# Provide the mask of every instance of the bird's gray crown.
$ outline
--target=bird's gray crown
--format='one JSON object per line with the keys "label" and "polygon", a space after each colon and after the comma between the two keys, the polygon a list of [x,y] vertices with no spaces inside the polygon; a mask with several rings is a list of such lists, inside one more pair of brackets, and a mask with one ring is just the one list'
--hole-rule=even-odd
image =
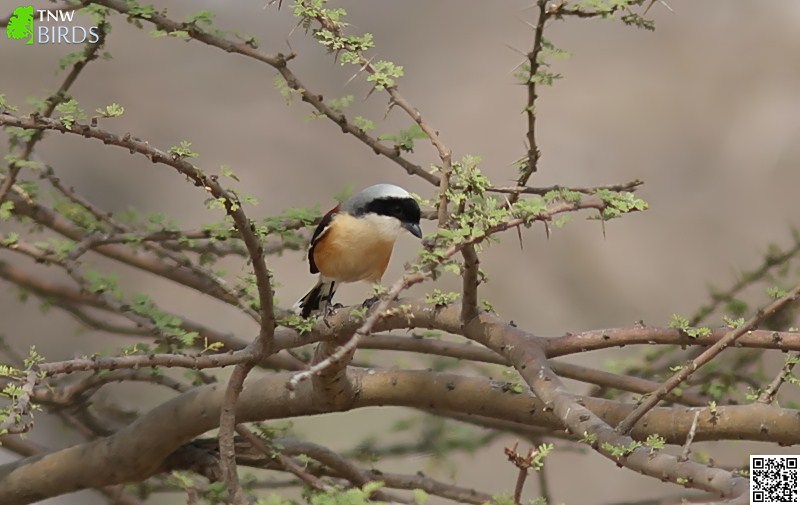
{"label": "bird's gray crown", "polygon": [[351,214],[359,214],[363,212],[371,202],[380,199],[407,199],[411,198],[410,194],[405,190],[398,186],[390,184],[377,184],[366,188],[341,204],[340,209]]}

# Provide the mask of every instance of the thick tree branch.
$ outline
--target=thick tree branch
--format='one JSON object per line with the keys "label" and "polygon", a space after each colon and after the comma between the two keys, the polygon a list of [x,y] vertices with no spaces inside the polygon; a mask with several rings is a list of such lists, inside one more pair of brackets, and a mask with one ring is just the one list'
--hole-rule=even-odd
{"label": "thick tree branch", "polygon": [[622,434],[626,434],[646,412],[659,403],[664,397],[687,379],[699,368],[710,361],[725,349],[735,343],[738,339],[758,326],[762,321],[788,304],[796,301],[800,294],[800,284],[784,296],[776,300],[765,308],[761,309],[752,317],[742,325],[734,330],[730,330],[727,334],[667,380],[657,391],[647,396],[639,407],[617,426],[617,431]]}
{"label": "thick tree branch", "polygon": [[[217,426],[225,389],[216,383],[193,389],[159,406],[111,436],[41,456],[0,465],[0,503],[18,505],[81,489],[141,480],[161,472],[169,455],[195,437]],[[425,371],[389,371],[349,369],[349,378],[358,388],[359,393],[347,409],[384,405],[391,405],[430,409],[436,411],[487,416],[528,426],[547,426],[555,430],[563,430],[561,406],[547,406],[528,394],[515,394],[504,390],[504,382]],[[701,409],[695,441],[727,439],[771,440],[787,444],[800,443],[800,420],[794,411],[759,404]],[[309,382],[300,383],[294,396],[285,388],[292,376],[288,373],[276,373],[248,382],[236,405],[237,421],[244,422],[323,413],[314,401]],[[653,432],[665,437],[668,443],[683,444],[697,409],[673,407],[652,409],[631,433],[641,441]],[[600,416],[603,424],[615,424],[634,409],[634,405],[593,398],[575,397],[569,404],[579,412],[569,414],[571,422],[580,422],[579,418],[587,414]],[[641,465],[657,465],[664,459],[638,458],[632,466],[636,469]],[[760,420],[761,427],[749,421],[754,416]],[[674,469],[668,464],[662,468],[669,474]],[[713,486],[720,485],[715,476],[709,483]]]}
{"label": "thick tree branch", "polygon": [[520,330],[500,322],[489,315],[483,315],[483,324],[474,322],[466,328],[469,337],[504,355],[512,363],[541,401],[560,419],[573,435],[590,434],[597,444],[592,446],[600,453],[622,465],[644,474],[676,482],[680,479],[689,479],[690,486],[709,491],[716,492],[728,498],[739,496],[747,491],[747,481],[730,473],[692,462],[679,462],[676,457],[660,452],[654,455],[642,448],[625,449],[625,456],[614,455],[612,448],[629,448],[633,440],[616,432],[609,424],[586,407],[586,403],[567,392],[562,383],[549,366],[542,347]]}

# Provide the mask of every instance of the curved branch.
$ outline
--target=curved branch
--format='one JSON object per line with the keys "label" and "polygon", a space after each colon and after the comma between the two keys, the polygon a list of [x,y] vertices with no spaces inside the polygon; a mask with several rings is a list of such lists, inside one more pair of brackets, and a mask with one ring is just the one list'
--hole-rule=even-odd
{"label": "curved branch", "polygon": [[[225,389],[216,383],[194,389],[162,404],[113,435],[41,456],[25,459],[0,466],[0,504],[19,505],[77,490],[145,479],[162,471],[168,456],[192,439],[217,426]],[[550,409],[529,394],[516,394],[504,389],[504,383],[485,379],[425,371],[391,371],[350,369],[347,375],[360,392],[344,410],[381,405],[390,405],[429,409],[437,411],[485,416],[536,426],[547,426],[555,430],[563,430],[563,425]],[[714,412],[702,408],[695,437],[696,441],[728,438],[777,441],[788,444],[800,442],[800,419],[795,411],[758,404],[744,406],[718,407]],[[285,387],[293,374],[276,373],[248,382],[236,405],[237,421],[244,422],[324,413],[315,402],[308,382],[299,384],[296,395],[291,396]],[[692,423],[696,408],[655,408],[634,428],[632,435],[638,439],[657,432],[670,443],[682,444]],[[613,401],[575,397],[575,401],[588,407],[581,410],[601,417],[605,423],[615,424],[636,406]],[[762,424],[747,422],[757,417]],[[659,455],[651,465],[663,461]]]}
{"label": "curved branch", "polygon": [[176,22],[160,13],[152,13],[145,16],[138,16],[130,12],[130,7],[124,0],[96,0],[92,2],[152,24],[167,33],[185,32],[192,38],[210,46],[216,47],[230,53],[239,54],[267,64],[276,69],[286,81],[289,87],[302,96],[302,100],[310,104],[319,112],[338,124],[344,133],[350,134],[368,146],[377,154],[382,155],[398,164],[410,175],[415,175],[434,185],[439,185],[439,178],[403,157],[398,148],[387,146],[347,120],[345,115],[330,108],[323,100],[321,95],[312,93],[288,67],[288,62],[294,55],[275,54],[271,55],[258,50],[252,43],[231,41],[203,31],[193,24]]}
{"label": "curved branch", "polygon": [[[488,314],[482,318],[484,324],[473,323],[466,329],[471,338],[503,354],[514,366],[538,397],[564,424],[573,435],[591,436],[594,440],[591,446],[601,454],[621,465],[644,474],[664,480],[683,483],[699,489],[717,493],[727,498],[739,497],[748,491],[748,481],[729,472],[690,461],[684,461],[660,451],[654,453],[641,447],[633,445],[634,440],[615,431],[608,422],[586,407],[586,402],[568,392],[548,364],[544,350],[523,331],[501,323]],[[624,450],[621,456],[612,449]]]}

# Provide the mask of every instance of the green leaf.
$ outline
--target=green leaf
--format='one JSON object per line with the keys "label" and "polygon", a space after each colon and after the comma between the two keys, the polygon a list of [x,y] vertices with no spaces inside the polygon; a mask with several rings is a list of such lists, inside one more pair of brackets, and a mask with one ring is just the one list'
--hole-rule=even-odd
{"label": "green leaf", "polygon": [[782,298],[788,294],[786,290],[781,288],[777,286],[772,286],[767,288],[766,292],[769,297],[776,299]]}
{"label": "green leaf", "polygon": [[192,152],[191,147],[192,143],[184,140],[179,143],[179,145],[170,147],[167,152],[171,153],[175,158],[194,158],[200,155],[193,151]]}
{"label": "green leaf", "polygon": [[369,131],[373,130],[377,127],[374,122],[359,115],[353,119],[353,124],[358,128],[364,131]]}
{"label": "green leaf", "polygon": [[403,66],[398,66],[391,62],[385,60],[381,60],[373,64],[373,73],[367,77],[367,82],[375,82],[375,88],[379,90],[392,87],[396,84],[395,79],[402,77],[404,74]]}
{"label": "green leaf", "polygon": [[434,289],[433,292],[425,294],[425,303],[433,306],[439,308],[452,304],[460,298],[460,294],[456,292],[444,292],[438,289]]}
{"label": "green leaf", "polygon": [[62,115],[58,118],[65,128],[71,130],[75,122],[83,120],[88,117],[83,110],[78,107],[78,103],[74,98],[61,103],[55,107],[55,110]]}
{"label": "green leaf", "polygon": [[0,204],[0,221],[7,221],[12,217],[14,208],[14,203],[11,201],[5,201]]}
{"label": "green leaf", "polygon": [[423,489],[416,488],[413,491],[414,502],[418,505],[425,505],[431,496]]}
{"label": "green leaf", "polygon": [[649,434],[644,444],[651,449],[651,452],[664,448],[666,444],[666,440],[658,434]]}
{"label": "green leaf", "polygon": [[121,116],[124,112],[124,107],[117,103],[113,103],[102,109],[99,108],[95,111],[102,116],[108,118]]}
{"label": "green leaf", "polygon": [[403,130],[396,134],[385,134],[378,137],[379,140],[384,140],[393,141],[396,147],[402,151],[413,152],[414,144],[414,140],[423,138],[427,138],[427,135],[418,124],[415,123],[407,129]]}

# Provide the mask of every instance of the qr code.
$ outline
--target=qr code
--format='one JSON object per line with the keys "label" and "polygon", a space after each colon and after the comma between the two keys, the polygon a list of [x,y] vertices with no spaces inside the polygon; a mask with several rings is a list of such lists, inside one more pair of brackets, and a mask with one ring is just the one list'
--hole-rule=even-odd
{"label": "qr code", "polygon": [[760,455],[750,455],[750,504],[769,505],[798,504],[798,460],[800,456]]}

